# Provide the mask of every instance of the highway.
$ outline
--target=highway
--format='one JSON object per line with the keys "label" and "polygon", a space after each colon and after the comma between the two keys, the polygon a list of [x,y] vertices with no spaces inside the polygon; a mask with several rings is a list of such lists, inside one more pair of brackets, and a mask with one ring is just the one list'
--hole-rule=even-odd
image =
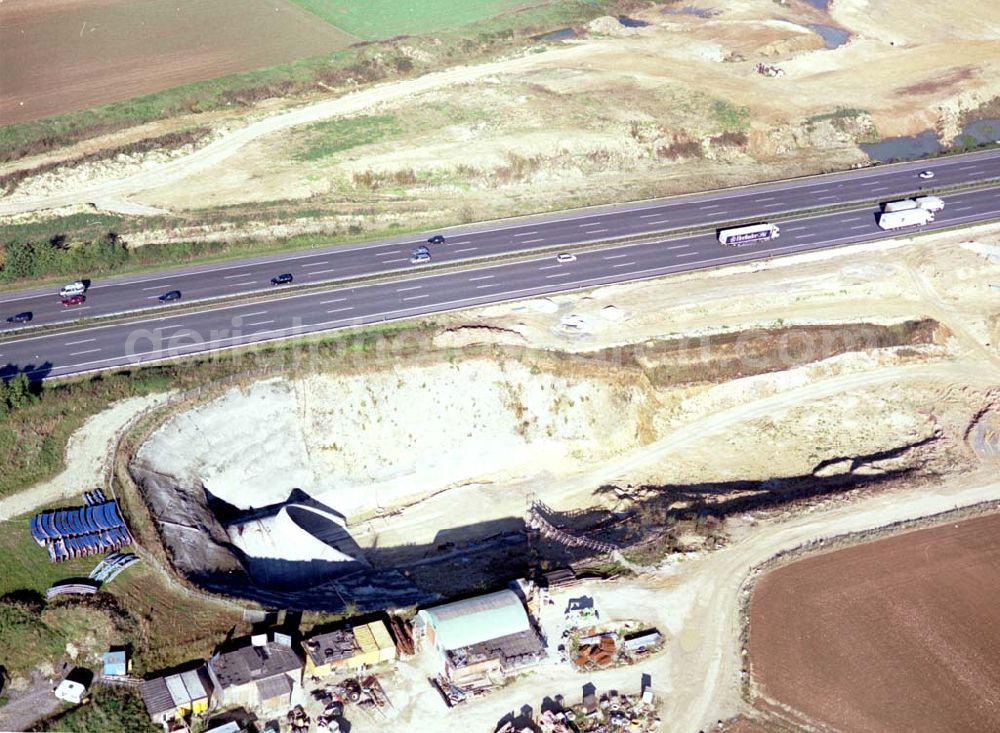
{"label": "highway", "polygon": [[[475,225],[442,232],[448,239],[443,245],[431,245],[432,265],[568,246],[751,220],[764,221],[785,213],[826,208],[841,204],[890,200],[920,190],[1000,180],[1000,150],[990,150],[934,160],[875,167],[826,175],[625,205],[561,213],[522,220]],[[297,284],[321,284],[410,270],[409,251],[427,238],[405,238],[357,246],[336,246],[219,264],[179,268],[145,275],[108,278],[92,282],[85,305],[62,307],[56,287],[0,294],[0,332],[26,328],[2,322],[8,315],[29,310],[35,316],[29,328],[149,309],[163,309],[157,298],[169,289],[183,292],[182,304],[273,290],[271,277],[291,272]],[[933,180],[921,180],[916,173],[928,169],[935,173]]]}
{"label": "highway", "polygon": [[[297,294],[288,290],[287,296],[250,304],[224,305],[194,312],[156,315],[133,322],[88,326],[65,333],[40,334],[0,343],[0,375],[8,376],[20,370],[44,379],[195,354],[341,328],[426,315],[454,309],[579,289],[882,239],[894,236],[876,227],[877,207],[869,205],[831,213],[776,218],[783,228],[779,240],[736,248],[720,246],[713,230],[638,244],[625,244],[580,252],[574,262],[560,263],[550,254],[531,259],[434,274],[432,270],[407,279]],[[1000,219],[1000,185],[948,195],[947,206],[923,231]],[[903,237],[914,230],[898,232]]]}

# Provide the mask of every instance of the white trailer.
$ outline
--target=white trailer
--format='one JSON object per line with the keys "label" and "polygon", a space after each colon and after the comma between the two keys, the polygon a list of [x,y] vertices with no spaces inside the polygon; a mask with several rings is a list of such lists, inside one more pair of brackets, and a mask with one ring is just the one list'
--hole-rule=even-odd
{"label": "white trailer", "polygon": [[920,208],[915,208],[898,211],[884,212],[879,216],[878,225],[882,230],[890,230],[913,226],[922,226],[930,222],[934,221],[934,215],[931,211]]}
{"label": "white trailer", "polygon": [[930,211],[935,212],[941,210],[945,207],[945,202],[940,198],[936,196],[922,196],[924,197],[919,197],[914,200],[918,207]]}
{"label": "white trailer", "polygon": [[718,240],[721,244],[731,246],[740,246],[780,238],[780,228],[776,225],[765,223],[719,230],[718,235]]}
{"label": "white trailer", "polygon": [[883,203],[882,208],[883,212],[892,212],[908,210],[920,208],[915,200],[911,199],[906,199],[902,200]]}

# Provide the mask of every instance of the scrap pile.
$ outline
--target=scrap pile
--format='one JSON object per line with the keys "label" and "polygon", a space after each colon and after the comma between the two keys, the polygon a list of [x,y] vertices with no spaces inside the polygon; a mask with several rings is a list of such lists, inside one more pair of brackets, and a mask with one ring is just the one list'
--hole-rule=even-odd
{"label": "scrap pile", "polygon": [[[661,720],[655,709],[653,692],[647,688],[640,696],[619,695],[615,690],[602,695],[596,704],[584,705],[578,710],[565,710],[566,720],[570,722],[576,730],[588,733],[622,733],[626,731],[633,733],[652,733],[660,728]],[[543,721],[542,729],[543,733],[550,729],[554,733],[560,728],[546,729]]]}
{"label": "scrap pile", "polygon": [[616,661],[617,655],[617,643],[615,637],[609,634],[581,639],[579,649],[573,660],[574,665],[582,669],[588,669],[608,667]]}
{"label": "scrap pile", "polygon": [[114,551],[133,541],[119,512],[117,501],[109,501],[76,509],[39,513],[30,519],[30,534],[40,546],[46,547],[53,562]]}
{"label": "scrap pile", "polygon": [[394,615],[389,615],[389,621],[392,634],[396,641],[396,645],[400,655],[411,656],[415,653],[415,649],[412,631],[412,626],[410,622]]}
{"label": "scrap pile", "polygon": [[770,77],[780,77],[784,76],[784,70],[775,66],[762,63],[757,63],[754,68],[756,73]]}
{"label": "scrap pile", "polygon": [[434,686],[439,692],[449,708],[463,703],[468,700],[468,694],[460,688],[439,674],[431,680]]}
{"label": "scrap pile", "polygon": [[296,705],[292,710],[287,713],[287,721],[291,729],[292,733],[307,733],[310,727],[311,719],[305,712],[301,705]]}

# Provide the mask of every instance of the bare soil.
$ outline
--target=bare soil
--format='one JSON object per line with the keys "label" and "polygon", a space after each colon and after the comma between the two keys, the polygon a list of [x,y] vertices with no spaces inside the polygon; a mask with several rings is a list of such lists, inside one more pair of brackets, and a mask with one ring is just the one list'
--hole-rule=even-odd
{"label": "bare soil", "polygon": [[848,732],[882,730],[937,731],[943,730],[994,731],[1000,710],[1000,629],[993,623],[1000,598],[1000,515],[991,515],[808,558],[768,573],[757,584],[751,606],[750,661],[753,683],[762,696],[792,717],[800,713],[808,725]]}
{"label": "bare soil", "polygon": [[4,69],[0,91],[0,120],[9,123],[31,120],[138,96],[174,86],[330,52],[346,47],[357,40],[285,0],[229,0],[206,3],[195,0],[147,0],[138,3],[125,0],[66,0],[56,3],[33,0],[14,0],[0,4],[0,62]]}

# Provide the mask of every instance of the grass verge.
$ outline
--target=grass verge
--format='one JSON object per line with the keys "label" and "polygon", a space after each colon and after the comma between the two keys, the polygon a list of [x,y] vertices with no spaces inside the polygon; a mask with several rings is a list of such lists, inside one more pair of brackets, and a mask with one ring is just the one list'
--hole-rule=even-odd
{"label": "grass verge", "polygon": [[53,717],[35,726],[32,730],[72,733],[110,733],[116,731],[127,731],[131,733],[162,733],[162,728],[152,722],[146,710],[141,696],[137,690],[107,686],[96,686],[89,696],[89,702]]}

